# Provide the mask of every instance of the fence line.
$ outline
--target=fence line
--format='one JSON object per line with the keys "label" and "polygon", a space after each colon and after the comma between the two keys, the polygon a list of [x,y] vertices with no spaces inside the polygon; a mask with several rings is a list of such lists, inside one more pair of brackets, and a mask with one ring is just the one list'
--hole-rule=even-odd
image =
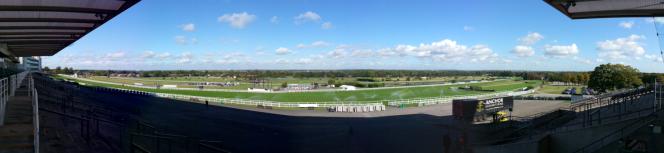
{"label": "fence line", "polygon": [[436,97],[426,98],[418,98],[395,100],[367,101],[341,101],[319,102],[281,102],[265,100],[260,100],[236,98],[225,98],[209,97],[162,93],[148,92],[117,88],[113,88],[113,89],[139,93],[141,92],[150,94],[158,97],[196,102],[200,103],[223,104],[256,106],[263,107],[295,108],[302,107],[325,107],[332,108],[342,106],[349,106],[353,107],[357,106],[362,107],[378,107],[373,109],[381,110],[385,108],[385,103],[389,106],[398,106],[406,104],[418,104],[418,106],[423,106],[444,103],[448,103],[455,99],[484,98],[508,96],[513,96],[533,93],[534,90],[521,91],[515,92],[512,91],[477,95],[453,96]]}
{"label": "fence line", "polygon": [[[84,78],[73,78],[72,76],[61,74],[58,75],[69,78],[98,83],[117,85],[124,86],[139,88],[150,89],[178,90],[197,91],[211,91],[234,92],[258,93],[281,93],[304,92],[319,92],[342,91],[348,91],[341,89],[332,89],[310,90],[293,90],[275,91],[269,90],[271,91],[253,91],[233,89],[216,89],[184,88],[163,88],[165,87],[158,88],[154,86],[143,86],[128,84],[103,81]],[[505,79],[496,79],[498,80],[489,81],[485,80],[479,81],[464,82],[448,83],[438,84],[424,85],[408,86],[388,87],[366,88],[361,88],[352,91],[365,90],[374,90],[389,89],[400,88],[423,87],[437,86],[460,85],[482,83],[500,81],[507,80]]]}
{"label": "fence line", "polygon": [[[281,102],[265,100],[260,100],[236,98],[223,98],[196,96],[150,92],[139,91],[119,88],[112,88],[114,89],[132,92],[144,92],[159,97],[204,103],[220,104],[243,105],[262,107],[294,108],[322,107],[340,109],[347,109],[343,107],[360,107],[360,109],[379,110],[384,110],[386,106],[400,107],[400,106],[416,104],[420,106],[448,103],[455,99],[462,99],[485,98],[509,96],[515,96],[534,93],[534,90],[518,91],[512,91],[493,93],[474,95],[444,96],[439,97],[417,98],[390,100],[368,101],[339,101],[317,102]],[[100,81],[82,78],[75,78],[92,82],[128,86],[133,87],[153,89],[157,89],[156,87],[140,86],[128,85],[124,84]],[[203,91],[219,91],[244,92],[237,90],[213,89],[207,89]],[[168,88],[167,90],[192,90],[190,89]]]}

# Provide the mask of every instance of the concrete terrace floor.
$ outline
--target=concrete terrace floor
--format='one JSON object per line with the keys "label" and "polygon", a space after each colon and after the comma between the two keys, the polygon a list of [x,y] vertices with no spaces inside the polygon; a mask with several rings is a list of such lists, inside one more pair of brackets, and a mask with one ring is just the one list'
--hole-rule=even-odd
{"label": "concrete terrace floor", "polygon": [[[268,110],[248,108],[238,109],[223,107],[212,107],[206,109],[204,105],[182,102],[165,102],[167,103],[142,105],[140,117],[151,122],[155,126],[171,130],[176,133],[224,141],[230,150],[238,152],[379,152],[443,152],[444,137],[448,136],[455,140],[459,139],[465,135],[474,135],[472,131],[466,131],[451,118],[451,104],[442,104],[425,107],[403,108],[405,109],[388,108],[388,111],[363,113],[345,113],[339,112],[333,113],[322,111],[302,111]],[[525,116],[548,111],[563,107],[569,104],[558,101],[550,102],[517,101],[513,115],[520,116]],[[460,151],[461,144],[452,142],[451,151]]]}
{"label": "concrete terrace floor", "polygon": [[7,103],[5,121],[5,125],[0,127],[0,153],[24,153],[33,152],[33,142],[34,138],[33,125],[33,108],[31,98],[28,94],[28,90],[25,86],[21,86],[15,93],[15,97],[10,97]]}
{"label": "concrete terrace floor", "polygon": [[[454,141],[465,135],[473,135],[472,131],[468,131],[458,126],[451,116],[451,104],[442,104],[429,106],[398,109],[389,107],[387,111],[362,113],[347,113],[337,112],[333,113],[317,110],[304,110],[296,111],[257,109],[259,108],[206,106],[202,104],[152,97],[145,97],[133,98],[121,96],[113,96],[113,102],[104,104],[110,106],[123,106],[127,108],[141,110],[132,114],[135,118],[139,118],[160,129],[166,129],[170,133],[207,139],[223,141],[225,147],[233,152],[381,152],[443,152],[443,138],[450,136]],[[525,116],[537,113],[544,112],[567,106],[568,103],[557,101],[516,101],[514,116]],[[460,151],[462,145],[452,142],[450,150]]]}

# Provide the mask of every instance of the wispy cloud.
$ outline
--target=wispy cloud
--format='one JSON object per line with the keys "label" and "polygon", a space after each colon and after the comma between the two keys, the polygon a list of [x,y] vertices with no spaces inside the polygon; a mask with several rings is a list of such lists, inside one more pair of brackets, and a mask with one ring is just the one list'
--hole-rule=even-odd
{"label": "wispy cloud", "polygon": [[239,13],[225,14],[219,17],[218,16],[218,21],[224,23],[228,23],[231,27],[239,29],[243,29],[244,28],[256,19],[256,16],[252,14],[250,14],[246,12],[241,12],[243,13]]}

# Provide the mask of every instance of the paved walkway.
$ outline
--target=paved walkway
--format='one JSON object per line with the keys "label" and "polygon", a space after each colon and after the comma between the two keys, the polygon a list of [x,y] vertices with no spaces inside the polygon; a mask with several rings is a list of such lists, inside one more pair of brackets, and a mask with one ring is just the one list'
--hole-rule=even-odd
{"label": "paved walkway", "polygon": [[33,110],[31,98],[28,94],[27,87],[21,86],[15,93],[15,97],[11,97],[7,103],[5,125],[0,127],[0,153],[26,153],[33,152],[33,142],[34,138],[33,127]]}

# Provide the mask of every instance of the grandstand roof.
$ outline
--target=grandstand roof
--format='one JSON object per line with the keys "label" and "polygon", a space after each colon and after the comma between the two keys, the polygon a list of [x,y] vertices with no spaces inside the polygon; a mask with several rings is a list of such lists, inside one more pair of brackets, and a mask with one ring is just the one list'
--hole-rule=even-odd
{"label": "grandstand roof", "polygon": [[664,16],[664,0],[543,0],[547,3],[567,16],[572,19],[598,18],[621,17],[645,17]]}
{"label": "grandstand roof", "polygon": [[55,54],[127,9],[141,0],[0,0],[0,51],[2,51],[2,56],[7,57],[34,56],[49,56]]}

